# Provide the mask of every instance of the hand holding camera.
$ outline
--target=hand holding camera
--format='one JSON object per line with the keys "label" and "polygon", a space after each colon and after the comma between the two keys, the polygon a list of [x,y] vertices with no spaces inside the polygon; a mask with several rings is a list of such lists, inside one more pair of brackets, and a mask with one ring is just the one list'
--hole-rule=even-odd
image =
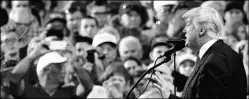
{"label": "hand holding camera", "polygon": [[33,51],[31,51],[31,52],[28,56],[34,59],[36,59],[36,58],[45,54],[49,52],[50,52],[48,48],[47,47],[49,44],[49,42],[44,40],[40,42],[36,45],[38,46],[35,46]]}

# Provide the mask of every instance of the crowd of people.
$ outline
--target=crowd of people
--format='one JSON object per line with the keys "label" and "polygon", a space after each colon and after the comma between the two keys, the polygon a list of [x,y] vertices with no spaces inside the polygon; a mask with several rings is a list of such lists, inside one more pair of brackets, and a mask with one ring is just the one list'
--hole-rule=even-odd
{"label": "crowd of people", "polygon": [[[0,12],[1,38],[1,98],[125,98],[127,94],[144,72],[151,68],[156,64],[164,61],[165,57],[157,58],[173,47],[173,43],[168,43],[169,40],[182,39],[186,39],[184,29],[186,24],[182,17],[184,13],[195,7],[207,7],[215,9],[223,18],[226,39],[224,41],[242,57],[247,78],[247,83],[249,80],[248,58],[249,16],[249,1],[208,1],[204,0],[182,1],[160,1],[152,0],[142,1],[92,0],[60,1],[58,0],[18,0],[0,0],[1,8]],[[145,76],[135,88],[129,98],[162,98],[161,91],[154,85],[156,81],[152,79],[156,71],[163,75],[173,90],[175,87],[176,95],[181,97],[184,86],[195,67],[196,57],[196,53],[187,47],[176,53],[176,57],[172,56],[170,61],[159,66]],[[247,87],[249,97],[249,82]]]}

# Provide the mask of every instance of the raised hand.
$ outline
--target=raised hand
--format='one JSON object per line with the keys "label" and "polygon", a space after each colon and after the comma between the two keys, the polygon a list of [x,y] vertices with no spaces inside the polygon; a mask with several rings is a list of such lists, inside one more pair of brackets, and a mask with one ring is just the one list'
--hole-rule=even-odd
{"label": "raised hand", "polygon": [[89,62],[88,62],[84,64],[83,67],[85,69],[89,72],[92,72],[93,68],[93,64]]}
{"label": "raised hand", "polygon": [[49,44],[48,41],[43,40],[43,41],[40,42],[35,46],[33,51],[31,51],[31,54],[30,52],[29,57],[36,58],[45,54],[49,52],[50,52],[45,46]]}
{"label": "raised hand", "polygon": [[170,78],[171,80],[170,76],[163,75],[158,72],[155,72],[155,75],[157,75],[152,78],[158,83],[154,83],[154,86],[158,88],[162,92],[163,98],[168,98],[170,94],[174,92],[174,87],[172,83],[172,82],[169,81]]}

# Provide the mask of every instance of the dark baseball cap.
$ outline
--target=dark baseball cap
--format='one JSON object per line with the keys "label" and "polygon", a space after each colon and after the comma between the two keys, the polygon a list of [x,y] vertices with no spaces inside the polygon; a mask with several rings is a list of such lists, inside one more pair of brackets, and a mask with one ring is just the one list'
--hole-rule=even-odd
{"label": "dark baseball cap", "polygon": [[169,48],[170,48],[173,46],[171,45],[168,43],[167,44],[168,37],[164,36],[154,36],[156,37],[152,38],[150,45],[150,50],[153,50],[155,47],[160,46],[165,46]]}

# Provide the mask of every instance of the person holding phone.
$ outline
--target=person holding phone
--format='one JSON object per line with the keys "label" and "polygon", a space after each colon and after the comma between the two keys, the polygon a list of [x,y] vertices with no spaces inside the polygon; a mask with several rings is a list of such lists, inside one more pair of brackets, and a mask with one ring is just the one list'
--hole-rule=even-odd
{"label": "person holding phone", "polygon": [[[61,86],[64,84],[65,70],[65,64],[68,60],[69,61],[67,57],[63,56],[59,53],[55,51],[48,50],[44,45],[48,46],[49,42],[44,40],[40,42],[39,42],[35,48],[31,51],[31,53],[15,66],[8,77],[9,78],[11,93],[16,98],[42,98],[40,97],[47,98],[85,98],[90,93],[93,88],[93,84],[91,79],[88,73],[84,69],[74,65],[71,65],[77,76],[77,79],[79,83],[77,86]],[[24,79],[27,73],[31,67],[31,65],[35,60],[39,60],[37,62],[36,72],[38,76],[39,81],[36,85],[32,85]]]}
{"label": "person holding phone", "polygon": [[97,52],[98,52],[98,56],[102,56],[101,58],[101,62],[103,66],[104,69],[110,64],[117,62],[121,62],[121,61],[118,56],[117,53],[117,46],[118,42],[117,37],[110,33],[100,33],[96,35],[93,39],[93,41],[92,46],[95,47]]}

